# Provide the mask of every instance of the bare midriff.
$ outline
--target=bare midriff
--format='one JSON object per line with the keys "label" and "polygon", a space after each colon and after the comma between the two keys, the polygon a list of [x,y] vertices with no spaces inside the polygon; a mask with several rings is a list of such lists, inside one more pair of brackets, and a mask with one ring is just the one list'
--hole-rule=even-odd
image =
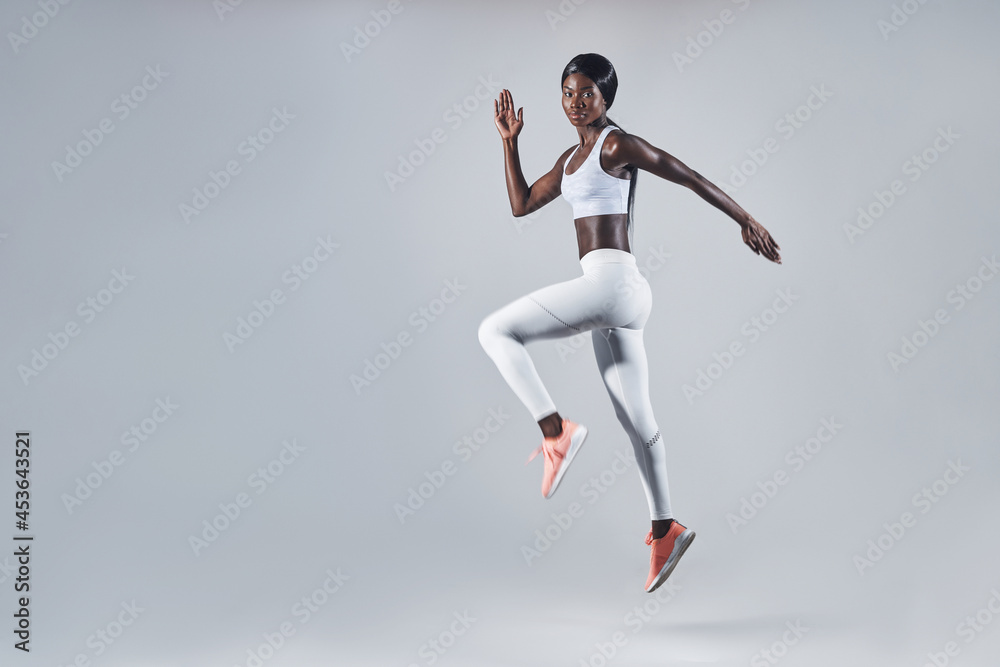
{"label": "bare midriff", "polygon": [[602,248],[611,248],[631,252],[628,241],[627,222],[627,214],[603,214],[576,218],[575,222],[580,258],[592,250]]}

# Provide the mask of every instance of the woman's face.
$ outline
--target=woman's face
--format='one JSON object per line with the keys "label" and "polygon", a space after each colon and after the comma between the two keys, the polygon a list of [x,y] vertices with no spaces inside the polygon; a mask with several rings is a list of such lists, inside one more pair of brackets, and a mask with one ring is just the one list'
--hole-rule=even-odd
{"label": "woman's face", "polygon": [[581,73],[573,73],[564,80],[562,90],[564,110],[572,125],[580,127],[588,125],[601,118],[607,110],[604,98],[594,82]]}

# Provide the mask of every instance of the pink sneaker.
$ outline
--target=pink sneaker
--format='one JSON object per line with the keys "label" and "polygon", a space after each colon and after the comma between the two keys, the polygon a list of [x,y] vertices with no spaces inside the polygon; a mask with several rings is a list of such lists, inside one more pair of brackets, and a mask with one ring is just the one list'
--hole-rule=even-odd
{"label": "pink sneaker", "polygon": [[677,563],[695,537],[695,533],[674,520],[665,536],[659,539],[652,539],[652,530],[646,535],[645,543],[651,546],[650,569],[645,586],[646,592],[653,592],[669,577]]}
{"label": "pink sneaker", "polygon": [[543,438],[543,443],[530,454],[528,462],[532,461],[540,452],[544,454],[544,470],[541,488],[543,496],[547,499],[553,495],[571,462],[581,447],[588,433],[587,428],[563,418],[562,423],[562,433],[556,438]]}

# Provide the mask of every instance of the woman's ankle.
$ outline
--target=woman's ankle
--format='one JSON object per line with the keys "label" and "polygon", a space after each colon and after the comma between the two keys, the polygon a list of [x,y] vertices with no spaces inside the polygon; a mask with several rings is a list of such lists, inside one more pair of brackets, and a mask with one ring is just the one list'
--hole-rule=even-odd
{"label": "woman's ankle", "polygon": [[672,519],[658,520],[652,520],[652,539],[659,539],[666,535],[670,528],[670,527],[674,520]]}
{"label": "woman's ankle", "polygon": [[557,412],[540,419],[538,423],[542,431],[544,437],[549,438],[558,438],[562,431],[562,419]]}

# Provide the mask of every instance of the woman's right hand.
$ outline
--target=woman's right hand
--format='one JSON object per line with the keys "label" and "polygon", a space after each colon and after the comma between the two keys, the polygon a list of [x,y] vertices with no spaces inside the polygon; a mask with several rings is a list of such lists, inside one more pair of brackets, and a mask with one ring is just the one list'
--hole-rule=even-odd
{"label": "woman's right hand", "polygon": [[518,135],[523,126],[523,107],[519,108],[515,115],[511,94],[509,90],[503,89],[498,100],[494,101],[495,122],[502,139],[509,139]]}

